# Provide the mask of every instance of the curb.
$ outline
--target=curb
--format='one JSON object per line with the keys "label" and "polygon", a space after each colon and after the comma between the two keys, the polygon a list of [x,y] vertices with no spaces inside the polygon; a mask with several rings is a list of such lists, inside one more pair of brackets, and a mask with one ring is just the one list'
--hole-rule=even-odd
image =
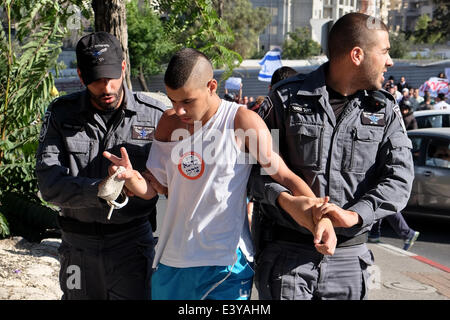
{"label": "curb", "polygon": [[377,245],[394,254],[400,256],[408,256],[424,263],[448,273],[450,273],[450,268],[436,262],[424,257],[404,250],[396,247],[392,245],[384,243],[378,243],[375,245]]}

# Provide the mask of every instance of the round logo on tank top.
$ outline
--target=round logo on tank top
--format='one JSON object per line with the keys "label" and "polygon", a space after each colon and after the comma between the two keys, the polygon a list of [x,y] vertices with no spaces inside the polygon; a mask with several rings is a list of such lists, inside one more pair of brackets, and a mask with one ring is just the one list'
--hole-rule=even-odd
{"label": "round logo on tank top", "polygon": [[195,180],[201,177],[203,173],[205,168],[205,164],[202,158],[198,153],[192,151],[186,153],[181,156],[178,166],[178,169],[182,176],[186,178],[191,180]]}

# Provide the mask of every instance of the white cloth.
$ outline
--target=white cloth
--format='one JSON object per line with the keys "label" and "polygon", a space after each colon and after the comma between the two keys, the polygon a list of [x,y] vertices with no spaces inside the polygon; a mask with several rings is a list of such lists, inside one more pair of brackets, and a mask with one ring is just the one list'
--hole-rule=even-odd
{"label": "white cloth", "polygon": [[237,77],[229,77],[225,82],[225,89],[229,90],[233,90],[238,91],[241,89],[242,79],[243,78]]}
{"label": "white cloth", "polygon": [[440,93],[444,93],[447,97],[449,93],[449,91],[448,87],[449,87],[448,79],[443,79],[436,77],[432,77],[419,87],[419,95],[423,97],[426,90],[430,93],[431,97],[435,97]]}
{"label": "white cloth", "polygon": [[251,168],[251,164],[248,155],[240,150],[236,142],[234,128],[234,117],[240,105],[222,100],[217,112],[204,126],[195,131],[193,135],[180,141],[170,142],[154,141],[147,163],[148,168],[159,182],[168,187],[169,192],[166,211],[164,215],[154,261],[154,268],[160,262],[166,265],[179,268],[203,266],[222,266],[231,265],[235,262],[238,245],[251,262],[253,252],[246,210],[246,187]]}
{"label": "white cloth", "polygon": [[444,101],[440,101],[440,102],[434,104],[433,107],[436,110],[450,110],[450,105]]}
{"label": "white cloth", "polygon": [[274,51],[268,51],[265,55],[262,60],[258,62],[261,66],[261,69],[258,76],[258,80],[267,82],[271,82],[271,79],[273,74],[278,68],[282,67],[281,59],[281,55],[280,51],[276,50],[272,50]]}

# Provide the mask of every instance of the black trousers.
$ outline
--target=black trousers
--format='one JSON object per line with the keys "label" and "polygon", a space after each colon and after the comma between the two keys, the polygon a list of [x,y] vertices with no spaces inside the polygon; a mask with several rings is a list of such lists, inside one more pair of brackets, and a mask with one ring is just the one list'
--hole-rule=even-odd
{"label": "black trousers", "polygon": [[151,277],[155,243],[150,224],[147,220],[142,224],[121,232],[105,235],[86,235],[66,232],[62,232],[62,241],[59,251],[61,268],[59,277],[61,289],[63,293],[62,300],[84,300],[88,299],[101,300],[129,299],[138,300],[151,300]]}

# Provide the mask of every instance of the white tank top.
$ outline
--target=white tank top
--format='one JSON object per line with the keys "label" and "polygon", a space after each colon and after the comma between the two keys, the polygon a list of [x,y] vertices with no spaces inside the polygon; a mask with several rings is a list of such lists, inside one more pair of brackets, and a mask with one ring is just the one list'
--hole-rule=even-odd
{"label": "white tank top", "polygon": [[160,262],[171,267],[222,266],[231,265],[235,262],[238,245],[251,262],[252,247],[246,210],[246,188],[252,164],[247,153],[240,151],[236,142],[234,128],[234,121],[239,105],[222,100],[218,110],[204,126],[196,130],[193,135],[180,141],[170,142],[153,141],[147,167],[163,186],[167,186],[169,190],[167,205],[161,228],[154,261],[154,268]]}

